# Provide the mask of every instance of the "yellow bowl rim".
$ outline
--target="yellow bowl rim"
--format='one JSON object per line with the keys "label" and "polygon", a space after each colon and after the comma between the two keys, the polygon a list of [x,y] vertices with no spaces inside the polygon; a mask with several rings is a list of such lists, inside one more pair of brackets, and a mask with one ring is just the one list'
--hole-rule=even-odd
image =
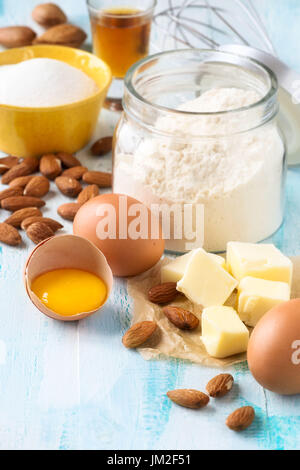
{"label": "yellow bowl rim", "polygon": [[[106,62],[99,58],[95,55],[89,52],[79,49],[75,49],[84,55],[86,55],[98,60],[101,65],[107,76],[107,80],[101,89],[89,97],[69,104],[62,105],[50,107],[22,107],[10,105],[0,104],[0,110],[6,110],[22,112],[50,112],[61,111],[67,109],[71,109],[77,107],[81,105],[90,103],[96,99],[100,98],[104,90],[109,87],[112,81],[112,73],[110,68]],[[57,45],[37,45],[33,46],[27,46],[25,47],[8,49],[0,52],[0,56],[8,52],[18,50],[28,50],[44,48],[45,49],[49,49],[70,50],[70,48],[68,47]]]}

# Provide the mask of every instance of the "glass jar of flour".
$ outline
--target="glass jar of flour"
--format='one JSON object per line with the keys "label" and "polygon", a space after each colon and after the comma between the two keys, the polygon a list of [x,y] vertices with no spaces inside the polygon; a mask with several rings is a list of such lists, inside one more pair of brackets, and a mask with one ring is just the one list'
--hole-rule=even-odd
{"label": "glass jar of flour", "polygon": [[228,241],[258,242],[273,234],[282,223],[285,168],[285,144],[277,123],[278,108],[277,91],[277,80],[273,73],[263,65],[250,59],[228,53],[203,50],[184,50],[168,52],[149,57],[133,66],[128,73],[125,82],[124,111],[115,133],[114,164],[114,192],[130,195],[155,210],[160,210],[166,238],[166,249],[181,252],[201,244],[202,237],[204,249],[213,252],[224,251]]}

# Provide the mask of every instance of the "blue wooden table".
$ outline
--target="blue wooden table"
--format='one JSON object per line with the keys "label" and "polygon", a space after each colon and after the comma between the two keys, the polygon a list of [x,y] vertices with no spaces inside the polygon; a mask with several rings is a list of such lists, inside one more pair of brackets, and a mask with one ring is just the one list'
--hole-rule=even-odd
{"label": "blue wooden table", "polygon": [[[165,395],[167,391],[178,387],[204,389],[207,382],[217,371],[176,360],[146,362],[135,351],[128,351],[121,345],[121,337],[130,324],[131,302],[127,295],[125,282],[117,281],[110,301],[101,314],[75,324],[63,324],[44,317],[35,309],[27,298],[22,281],[22,269],[26,258],[33,245],[27,241],[18,249],[1,246],[0,254],[0,449],[295,449],[299,447],[300,413],[300,397],[280,397],[263,389],[255,383],[244,363],[231,369],[236,383],[231,394],[199,412],[185,409],[172,405]],[[300,37],[300,5],[298,0],[256,0],[280,57],[300,72],[300,59],[296,52]],[[296,168],[288,171],[286,219],[283,226],[272,239],[287,255],[300,254],[300,170]],[[38,0],[0,0],[0,25],[30,23],[30,12]],[[255,423],[246,431],[237,435],[226,428],[225,419],[230,412],[242,405],[253,405],[256,411]],[[88,30],[89,24],[84,0],[65,0],[59,2],[66,10],[72,21],[80,24]],[[110,133],[115,125],[115,117],[104,111],[101,118],[100,136]],[[64,200],[52,191],[48,197],[47,214],[55,216],[55,208]],[[88,156],[83,151],[79,156],[85,164],[93,165]],[[94,167],[99,168],[110,166],[110,161],[102,161]],[[66,223],[66,232],[71,231],[71,224]],[[0,213],[1,222],[6,214]],[[159,8],[165,2],[159,0]]]}

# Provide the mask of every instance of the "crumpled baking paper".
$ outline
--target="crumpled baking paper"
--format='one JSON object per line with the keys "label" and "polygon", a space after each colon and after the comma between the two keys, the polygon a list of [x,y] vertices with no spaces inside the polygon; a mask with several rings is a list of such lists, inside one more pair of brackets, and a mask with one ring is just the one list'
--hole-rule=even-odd
{"label": "crumpled baking paper", "polygon": [[[150,321],[154,321],[158,324],[159,328],[155,334],[138,350],[145,360],[156,359],[170,357],[184,359],[199,364],[211,367],[223,368],[231,366],[238,363],[246,361],[246,353],[241,354],[222,359],[217,359],[208,355],[201,339],[201,321],[197,330],[189,331],[183,331],[174,326],[164,315],[160,306],[154,304],[148,300],[147,295],[150,288],[160,283],[160,271],[162,266],[167,264],[173,260],[166,257],[153,268],[145,273],[128,280],[128,292],[133,300],[133,313],[132,324],[146,320]],[[300,297],[300,256],[292,258],[294,266],[294,272],[292,290],[292,298]],[[172,305],[184,308],[195,314],[201,320],[202,307],[195,305],[183,296],[179,295]],[[236,294],[234,293],[225,304],[234,307],[236,302]]]}

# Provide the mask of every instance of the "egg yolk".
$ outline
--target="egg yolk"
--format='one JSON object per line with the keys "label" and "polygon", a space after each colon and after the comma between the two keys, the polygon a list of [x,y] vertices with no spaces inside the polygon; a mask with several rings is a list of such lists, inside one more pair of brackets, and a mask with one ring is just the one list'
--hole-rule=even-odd
{"label": "egg yolk", "polygon": [[32,283],[31,289],[44,304],[50,309],[56,313],[65,316],[71,316],[86,312],[96,310],[101,307],[105,301],[107,296],[107,288],[103,280],[94,274],[83,270],[75,269],[60,269],[48,272],[37,277]]}

